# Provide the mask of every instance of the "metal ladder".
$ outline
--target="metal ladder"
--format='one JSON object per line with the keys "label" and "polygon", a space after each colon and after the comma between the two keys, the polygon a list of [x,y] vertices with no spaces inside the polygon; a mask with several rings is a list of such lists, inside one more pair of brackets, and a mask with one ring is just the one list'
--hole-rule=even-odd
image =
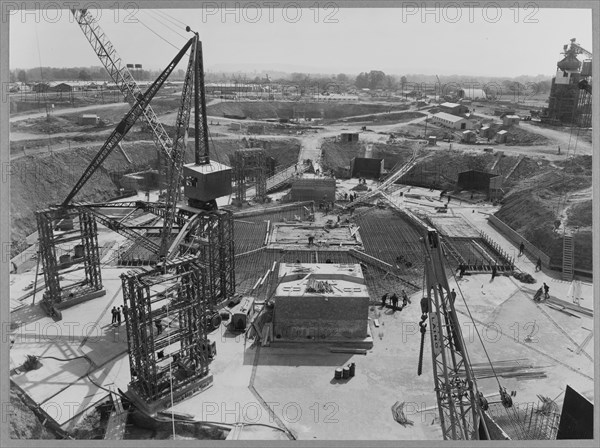
{"label": "metal ladder", "polygon": [[573,234],[564,232],[563,237],[563,252],[562,275],[562,280],[569,281],[573,281],[574,269],[574,247]]}

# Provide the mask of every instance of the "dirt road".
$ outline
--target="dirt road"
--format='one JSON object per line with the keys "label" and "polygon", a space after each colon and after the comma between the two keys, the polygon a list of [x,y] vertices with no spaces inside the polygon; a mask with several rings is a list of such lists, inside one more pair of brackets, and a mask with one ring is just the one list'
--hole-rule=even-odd
{"label": "dirt road", "polygon": [[[122,107],[124,111],[130,108],[129,103],[110,103],[106,104],[100,104],[80,107],[76,107],[60,109],[55,109],[52,113],[52,115],[62,115],[93,110],[109,108],[120,108]],[[23,121],[29,119],[46,117],[46,112],[27,113],[22,115],[11,116],[9,120],[11,123],[14,122]]]}

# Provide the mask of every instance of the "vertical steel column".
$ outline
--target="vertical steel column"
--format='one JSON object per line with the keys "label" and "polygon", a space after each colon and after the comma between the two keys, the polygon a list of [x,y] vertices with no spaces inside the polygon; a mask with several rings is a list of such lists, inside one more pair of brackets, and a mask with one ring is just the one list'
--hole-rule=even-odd
{"label": "vertical steel column", "polygon": [[87,284],[91,288],[95,290],[102,289],[102,282],[100,266],[100,260],[97,233],[97,226],[95,217],[80,207],[79,212],[79,223],[81,235],[81,240],[84,250],[84,267]]}
{"label": "vertical steel column", "polygon": [[47,291],[44,297],[53,304],[56,303],[60,297],[60,284],[58,276],[56,252],[54,241],[54,232],[53,228],[54,220],[54,214],[51,210],[36,211],[36,217],[38,229],[39,255],[42,259],[43,273]]}

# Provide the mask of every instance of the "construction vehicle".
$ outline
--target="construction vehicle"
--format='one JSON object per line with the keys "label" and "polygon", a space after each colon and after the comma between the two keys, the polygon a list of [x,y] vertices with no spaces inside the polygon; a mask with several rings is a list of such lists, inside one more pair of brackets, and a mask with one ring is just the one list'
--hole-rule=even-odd
{"label": "construction vehicle", "polygon": [[[426,293],[421,301],[422,314],[420,323],[421,341],[418,369],[418,376],[422,373],[423,354],[427,320],[430,326],[433,375],[441,428],[445,440],[467,440],[490,439],[484,414],[489,404],[478,388],[454,305],[456,294],[450,290],[444,266],[444,255],[438,232],[429,226],[426,230],[426,238],[423,239],[425,252],[425,275]],[[506,408],[512,407],[512,399],[506,389],[500,386],[500,395],[502,403]]]}

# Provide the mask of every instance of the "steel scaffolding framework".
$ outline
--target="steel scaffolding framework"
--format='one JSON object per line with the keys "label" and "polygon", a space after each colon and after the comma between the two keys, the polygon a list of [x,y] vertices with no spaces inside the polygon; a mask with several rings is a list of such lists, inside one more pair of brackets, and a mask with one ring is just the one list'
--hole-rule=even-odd
{"label": "steel scaffolding framework", "polygon": [[208,212],[200,212],[191,224],[185,239],[180,246],[181,253],[186,255],[191,254],[197,256],[200,264],[206,268],[207,286],[207,293],[210,303],[214,308],[219,303],[229,300],[235,293],[235,261],[233,215],[231,211],[225,210],[219,210]]}
{"label": "steel scaffolding framework", "polygon": [[260,148],[243,148],[235,151],[234,164],[234,179],[236,184],[235,199],[238,204],[243,203],[246,199],[246,181],[250,179],[254,180],[256,186],[255,199],[262,202],[266,196],[266,157],[264,149]]}
{"label": "steel scaffolding framework", "polygon": [[194,392],[200,381],[208,375],[210,359],[213,355],[207,331],[207,320],[209,303],[206,286],[206,270],[193,255],[178,258],[148,271],[121,274],[124,303],[124,314],[127,332],[131,377],[130,390],[147,403],[158,402],[167,398],[172,394],[180,399]]}
{"label": "steel scaffolding framework", "polygon": [[[82,297],[103,290],[99,259],[99,253],[96,220],[90,212],[83,208],[50,208],[36,212],[36,217],[39,236],[39,255],[41,259],[46,289],[43,300],[46,304],[52,307],[63,308],[75,300],[79,301]],[[61,285],[60,277],[67,273],[79,272],[83,271],[84,276],[81,280],[65,285]],[[57,260],[57,254],[58,250],[63,253]],[[73,248],[73,256],[69,255]],[[66,269],[76,265],[71,269]]]}

